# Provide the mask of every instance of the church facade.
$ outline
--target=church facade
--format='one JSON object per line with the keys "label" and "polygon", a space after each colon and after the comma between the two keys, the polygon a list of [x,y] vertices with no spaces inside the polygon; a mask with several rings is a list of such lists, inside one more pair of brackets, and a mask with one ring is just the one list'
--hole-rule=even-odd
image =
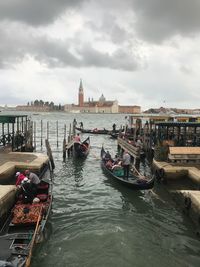
{"label": "church facade", "polygon": [[63,107],[66,112],[75,113],[141,113],[141,107],[139,106],[119,106],[117,100],[112,100],[107,101],[103,94],[101,96],[98,101],[93,101],[95,100],[89,98],[87,102],[85,101],[84,100],[84,91],[82,81],[81,79],[78,92],[78,105],[72,104],[67,104]]}
{"label": "church facade", "polygon": [[101,96],[99,99],[100,100],[94,101],[94,100],[89,98],[87,102],[84,101],[84,91],[82,83],[82,81],[81,79],[78,94],[78,105],[70,104],[72,105],[65,105],[64,109],[65,109],[66,112],[79,113],[118,113],[118,109],[119,109],[117,100],[111,101],[107,101],[103,94]]}

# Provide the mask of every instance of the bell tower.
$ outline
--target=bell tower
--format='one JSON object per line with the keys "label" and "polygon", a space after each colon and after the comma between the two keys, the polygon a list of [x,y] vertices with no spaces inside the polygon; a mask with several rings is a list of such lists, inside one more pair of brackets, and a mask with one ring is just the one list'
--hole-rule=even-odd
{"label": "bell tower", "polygon": [[78,97],[78,105],[79,107],[83,107],[84,105],[84,94],[83,89],[82,80],[81,78],[80,83]]}

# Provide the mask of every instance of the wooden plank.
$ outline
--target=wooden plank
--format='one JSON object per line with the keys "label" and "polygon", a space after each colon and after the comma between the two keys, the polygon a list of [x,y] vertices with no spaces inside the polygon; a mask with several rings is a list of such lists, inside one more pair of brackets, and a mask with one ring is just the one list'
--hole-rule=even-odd
{"label": "wooden plank", "polygon": [[169,147],[169,153],[172,155],[178,154],[187,155],[185,154],[189,155],[193,154],[194,155],[200,155],[200,147]]}
{"label": "wooden plank", "polygon": [[123,138],[118,138],[118,145],[125,150],[127,150],[130,155],[137,159],[138,158],[140,158],[140,148],[138,147],[133,146],[133,145],[128,143],[127,141],[122,139]]}

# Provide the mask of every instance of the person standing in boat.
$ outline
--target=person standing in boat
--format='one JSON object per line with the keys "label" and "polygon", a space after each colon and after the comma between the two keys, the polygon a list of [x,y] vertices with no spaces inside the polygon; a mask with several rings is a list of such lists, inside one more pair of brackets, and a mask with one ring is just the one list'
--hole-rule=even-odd
{"label": "person standing in boat", "polygon": [[80,124],[80,128],[83,129],[83,122],[81,120]]}
{"label": "person standing in boat", "polygon": [[115,122],[112,126],[113,130],[114,133],[116,130],[116,125]]}
{"label": "person standing in boat", "polygon": [[78,132],[77,134],[74,138],[74,143],[81,143],[80,134]]}
{"label": "person standing in boat", "polygon": [[131,157],[130,155],[126,150],[123,155],[122,164],[123,162],[124,175],[124,179],[126,178],[128,181],[130,167],[131,161]]}

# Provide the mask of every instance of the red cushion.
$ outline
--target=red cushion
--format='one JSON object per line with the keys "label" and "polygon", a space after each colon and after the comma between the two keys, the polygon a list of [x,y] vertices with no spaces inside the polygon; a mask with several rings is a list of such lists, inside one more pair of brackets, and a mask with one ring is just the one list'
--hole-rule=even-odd
{"label": "red cushion", "polygon": [[48,195],[46,194],[38,194],[36,197],[40,199],[40,201],[46,201],[48,197]]}

